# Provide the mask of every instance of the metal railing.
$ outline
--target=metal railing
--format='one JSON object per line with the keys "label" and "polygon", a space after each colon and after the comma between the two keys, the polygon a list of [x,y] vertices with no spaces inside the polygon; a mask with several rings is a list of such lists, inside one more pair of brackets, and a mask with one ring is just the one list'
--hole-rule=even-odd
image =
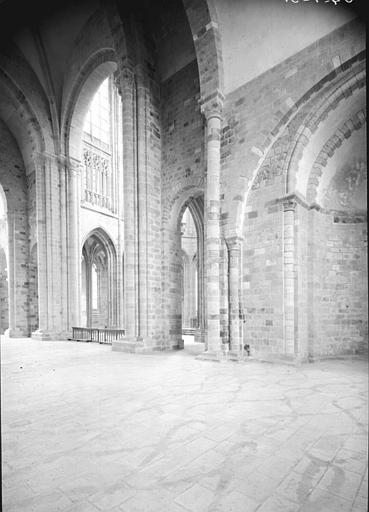
{"label": "metal railing", "polygon": [[72,341],[96,342],[102,344],[112,344],[112,342],[124,338],[125,332],[124,329],[102,328],[104,329],[98,328],[76,327],[72,327],[73,334],[72,335]]}

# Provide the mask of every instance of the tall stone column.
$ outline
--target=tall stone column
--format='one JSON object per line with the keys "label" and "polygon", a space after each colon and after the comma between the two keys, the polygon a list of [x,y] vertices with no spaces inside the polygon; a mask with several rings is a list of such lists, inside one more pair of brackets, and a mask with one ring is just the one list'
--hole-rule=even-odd
{"label": "tall stone column", "polygon": [[147,270],[145,263],[146,247],[145,243],[146,239],[145,205],[146,137],[145,125],[146,121],[145,98],[146,94],[143,81],[133,69],[131,64],[127,63],[118,70],[116,81],[122,101],[123,147],[123,153],[124,237],[124,318],[125,340],[113,342],[112,349],[117,351],[136,352],[144,350],[143,342],[145,321],[146,279],[144,274]]}
{"label": "tall stone column", "polygon": [[123,181],[124,209],[124,326],[127,339],[134,341],[138,335],[138,238],[137,179],[137,137],[136,114],[136,81],[135,74],[131,67],[126,66],[119,71],[117,78],[118,89],[122,99],[123,145],[123,169],[124,177]]}
{"label": "tall stone column", "polygon": [[69,306],[68,324],[69,331],[73,326],[77,327],[81,325],[80,313],[81,313],[80,295],[81,287],[81,262],[80,233],[81,171],[81,163],[76,160],[70,160],[67,167],[68,189],[68,202],[67,206],[68,222],[68,267],[69,285],[68,290],[69,294],[68,298]]}
{"label": "tall stone column", "polygon": [[24,294],[26,284],[28,280],[27,267],[28,247],[27,232],[27,228],[25,224],[26,214],[26,210],[20,207],[8,212],[7,216],[8,230],[8,293],[9,325],[4,334],[9,337],[25,337],[29,335],[28,326],[28,307],[27,302],[28,296]]}
{"label": "tall stone column", "polygon": [[205,328],[205,315],[204,292],[204,245],[203,234],[200,235],[198,242],[197,267],[197,293],[198,325],[195,331],[195,340],[198,342],[204,342]]}
{"label": "tall stone column", "polygon": [[296,285],[295,266],[295,213],[297,204],[295,199],[292,197],[286,199],[283,203],[283,262],[284,284],[284,345],[285,355],[292,356],[295,354],[295,339],[296,333],[295,310],[295,289]]}
{"label": "tall stone column", "polygon": [[[112,134],[116,150],[113,154],[113,160],[112,158],[114,178],[116,185],[113,194],[115,210],[118,216],[118,230],[116,262],[115,268],[116,280],[114,289],[116,294],[115,311],[115,326],[118,328],[124,328],[125,321],[124,314],[124,271],[123,267],[124,263],[124,179],[123,174],[124,170],[123,163],[123,145],[124,141],[123,132],[123,108],[118,85],[113,90],[112,98],[114,109],[114,122],[112,128]],[[116,84],[117,80],[118,72],[116,72],[114,78]]]}
{"label": "tall stone column", "polygon": [[66,241],[61,234],[65,232],[65,218],[61,214],[61,194],[65,194],[65,189],[60,189],[63,182],[60,177],[62,167],[58,158],[54,155],[39,154],[34,163],[36,180],[36,225],[37,247],[38,291],[38,303],[39,325],[38,330],[32,333],[33,338],[45,340],[56,339],[65,339],[67,335],[67,300],[65,292],[65,278],[61,270],[63,268],[62,255],[66,253],[64,245]]}
{"label": "tall stone column", "polygon": [[221,350],[220,323],[220,298],[219,273],[220,249],[220,141],[223,99],[219,93],[217,96],[210,101],[202,105],[202,110],[206,119],[206,131],[207,143],[206,150],[207,172],[205,194],[205,247],[204,262],[206,270],[206,294],[207,306],[206,339],[206,351],[210,354],[219,354]]}
{"label": "tall stone column", "polygon": [[138,277],[138,333],[140,340],[144,340],[148,341],[149,330],[148,307],[148,239],[148,213],[147,209],[148,199],[147,136],[147,92],[144,75],[143,71],[138,66],[137,73],[137,167],[137,177],[138,215]]}
{"label": "tall stone column", "polygon": [[227,239],[229,270],[229,323],[230,345],[230,351],[238,357],[240,352],[240,344],[242,341],[240,338],[240,313],[239,309],[240,305],[240,266],[241,258],[242,238],[236,236]]}

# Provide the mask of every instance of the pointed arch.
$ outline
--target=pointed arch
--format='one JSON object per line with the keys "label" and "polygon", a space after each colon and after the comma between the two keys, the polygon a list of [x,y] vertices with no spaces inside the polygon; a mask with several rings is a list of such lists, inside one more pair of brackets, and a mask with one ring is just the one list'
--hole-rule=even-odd
{"label": "pointed arch", "polygon": [[[362,52],[346,62],[344,66],[330,73],[324,77],[304,94],[290,109],[259,145],[254,148],[259,158],[252,177],[249,181],[245,181],[243,191],[237,197],[229,224],[228,231],[242,237],[245,214],[245,209],[248,203],[248,197],[251,190],[260,186],[260,182],[265,179],[270,179],[279,172],[283,174],[284,184],[281,194],[293,193],[295,185],[295,176],[297,165],[303,150],[314,131],[321,121],[345,99],[359,89],[365,88],[366,80],[365,65],[363,61],[366,52]],[[275,149],[275,153],[284,152],[286,155],[281,169],[268,161]]]}
{"label": "pointed arch", "polygon": [[201,97],[203,102],[210,100],[217,92],[222,94],[224,89],[223,68],[223,63],[221,41],[217,12],[213,0],[183,0],[183,3],[194,41],[195,49],[199,71]]}
{"label": "pointed arch", "polygon": [[[81,250],[82,278],[82,295],[84,299],[82,302],[81,316],[87,327],[96,327],[100,328],[109,327],[116,327],[118,320],[118,309],[117,302],[118,298],[117,279],[117,252],[112,240],[105,230],[99,227],[94,229],[84,238]],[[96,288],[93,287],[93,272],[96,272]]]}

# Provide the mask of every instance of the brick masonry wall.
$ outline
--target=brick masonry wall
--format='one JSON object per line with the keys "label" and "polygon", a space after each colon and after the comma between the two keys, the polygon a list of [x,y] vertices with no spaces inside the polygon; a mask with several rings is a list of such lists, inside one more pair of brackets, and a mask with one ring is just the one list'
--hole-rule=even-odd
{"label": "brick masonry wall", "polygon": [[222,240],[220,254],[220,332],[222,343],[229,343],[229,281],[228,272],[229,264],[228,249],[224,240]]}
{"label": "brick masonry wall", "polygon": [[204,162],[204,125],[198,101],[200,96],[197,63],[193,61],[172,76],[162,84],[161,96],[162,142],[162,193],[163,215],[162,219],[163,237],[163,283],[164,315],[166,323],[164,336],[169,347],[181,341],[181,285],[180,281],[181,253],[179,230],[180,218],[172,218],[179,212],[174,213],[173,206],[184,201],[184,192],[192,188],[198,192],[203,190]]}
{"label": "brick masonry wall", "polygon": [[309,224],[310,210],[297,203],[295,214],[295,276],[296,282],[295,289],[296,293],[295,298],[295,333],[297,344],[297,357],[303,361],[308,361],[308,319],[309,307],[308,292],[309,276],[312,269],[309,266],[308,240],[310,233],[313,237],[313,233],[309,229]]}
{"label": "brick masonry wall", "polygon": [[[223,221],[228,222],[235,221],[234,213],[239,203],[243,201],[243,193],[251,179],[258,165],[261,153],[272,141],[278,127],[283,121],[285,116],[291,109],[309,90],[312,94],[318,87],[318,82],[335,70],[333,59],[339,55],[342,64],[365,49],[365,38],[362,24],[354,20],[338,29],[229,94],[225,100],[221,160],[223,203],[222,201]],[[279,144],[275,149],[276,155],[268,154],[271,166],[266,160],[263,165],[262,181],[270,182],[282,172],[282,165],[288,146],[288,140]]]}
{"label": "brick masonry wall", "polygon": [[203,177],[204,168],[203,142],[203,121],[198,101],[200,97],[198,73],[196,61],[193,61],[162,84],[162,119],[163,141],[162,166],[163,192],[163,200],[169,199],[174,187],[177,189],[178,183],[189,181],[189,178]]}
{"label": "brick masonry wall", "polygon": [[314,226],[314,239],[310,242],[309,255],[313,262],[313,273],[310,277],[309,285],[312,289],[310,307],[312,311],[312,320],[309,335],[309,343],[311,355],[315,358],[333,356],[337,354],[351,354],[367,351],[367,313],[368,309],[367,294],[367,260],[366,239],[367,233],[366,224],[360,223],[333,223],[333,216],[312,211]]}
{"label": "brick masonry wall", "polygon": [[250,345],[251,354],[274,353],[283,353],[283,206],[279,204],[270,206],[268,202],[281,195],[282,185],[277,179],[273,186],[267,187],[263,186],[251,192],[245,214],[244,231],[242,281],[243,306],[245,310],[245,318],[243,338],[245,343]]}
{"label": "brick masonry wall", "polygon": [[163,313],[162,294],[162,278],[161,271],[162,263],[161,232],[161,209],[162,205],[161,196],[161,152],[162,144],[160,98],[160,90],[156,75],[148,67],[149,84],[146,107],[147,163],[148,167],[146,188],[147,194],[147,224],[148,228],[147,237],[148,248],[147,253],[147,275],[148,297],[147,307],[148,323],[148,336],[158,345],[162,342],[163,331],[162,318]]}
{"label": "brick masonry wall", "polygon": [[[284,162],[293,137],[301,121],[301,113],[296,117],[291,131],[281,134],[261,161],[261,157],[278,135],[278,126],[283,126],[292,107],[306,94],[306,100],[320,88],[316,84],[330,73],[335,76],[333,59],[339,55],[342,64],[363,50],[365,42],[361,25],[354,21],[342,27],[233,92],[226,97],[221,147],[221,175],[222,223],[225,231],[236,229],[238,206],[244,201],[246,188],[251,188],[245,206],[243,221],[243,249],[242,292],[246,318],[244,326],[244,342],[249,343],[253,354],[274,353],[283,354],[285,350],[283,304],[283,205],[268,206],[268,202],[284,196],[286,192],[283,173]],[[310,242],[317,237],[314,224],[311,220],[312,212],[297,204],[295,214],[295,279],[295,346],[298,351],[298,357],[305,361],[314,351],[320,354],[321,337],[314,348],[314,336],[311,332],[313,316],[311,309],[313,294],[311,283],[318,284],[320,277],[316,277],[317,266],[312,260],[312,244],[319,246],[321,242]],[[344,352],[343,335],[337,330],[332,336],[331,354]],[[359,312],[356,319],[346,321],[346,325],[359,325]],[[355,245],[356,241],[346,239],[347,249],[350,242]],[[260,169],[254,181],[255,172],[260,164]],[[345,293],[351,294],[348,286]]]}
{"label": "brick masonry wall", "polygon": [[29,264],[29,313],[29,327],[31,333],[37,330],[38,326],[38,274],[37,257],[36,208],[36,177],[34,171],[27,175],[27,206],[28,228],[28,235],[30,251]]}

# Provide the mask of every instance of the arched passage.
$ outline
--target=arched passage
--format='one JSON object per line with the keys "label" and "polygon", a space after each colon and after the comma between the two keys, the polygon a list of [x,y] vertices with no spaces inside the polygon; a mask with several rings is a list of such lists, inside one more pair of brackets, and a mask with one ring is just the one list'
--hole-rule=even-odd
{"label": "arched passage", "polygon": [[[183,246],[182,242],[183,220],[189,218],[193,221],[192,242],[196,265],[196,304],[197,314],[193,319],[195,341],[204,341],[205,321],[204,278],[204,200],[201,192],[196,193],[187,191],[187,197],[178,198],[172,209],[170,222],[167,230],[168,242],[168,277],[165,291],[168,316],[168,331],[170,348],[183,348],[182,332],[184,327],[182,306],[184,294],[183,283]],[[188,265],[188,270],[192,268],[192,275],[194,266],[189,258]]]}
{"label": "arched passage", "polygon": [[198,327],[198,262],[197,254],[199,242],[195,225],[190,209],[187,207],[183,214],[181,224],[181,237],[182,259],[182,334],[192,335]]}
{"label": "arched passage", "polygon": [[115,248],[109,236],[101,229],[95,229],[87,238],[83,244],[81,258],[82,289],[81,292],[82,299],[81,310],[82,325],[86,327],[108,328],[117,326],[117,261]]}
{"label": "arched passage", "polygon": [[253,353],[261,355],[277,353],[298,360],[305,360],[363,351],[367,342],[366,218],[365,185],[366,176],[365,101],[365,73],[359,61],[339,72],[319,86],[316,94],[307,95],[290,118],[262,162],[245,200],[242,221],[243,237],[242,297],[246,316],[245,343],[249,344]]}
{"label": "arched passage", "polygon": [[[81,231],[86,232],[86,224],[90,230],[89,217],[92,209],[97,222],[105,228],[104,219],[108,222],[107,229],[117,230],[111,224],[117,225],[119,216],[118,205],[122,203],[119,197],[122,191],[121,162],[121,139],[121,131],[116,130],[116,124],[112,119],[118,117],[121,124],[121,106],[118,102],[118,94],[115,88],[113,75],[117,68],[115,51],[110,47],[104,47],[91,52],[81,64],[79,73],[75,76],[69,85],[69,92],[65,99],[65,107],[62,122],[62,143],[68,158],[68,203],[69,269],[70,282],[69,291],[70,316],[72,325],[76,326],[87,323],[85,297],[81,298],[80,288],[85,278],[80,263],[80,253]],[[98,99],[102,94],[101,88],[104,83],[108,84],[106,88],[108,112]],[[118,323],[115,312],[114,321],[112,316],[101,317],[99,321],[104,319],[102,327]],[[96,102],[95,110],[102,110],[104,119],[91,119],[91,109]],[[95,133],[96,121],[104,123],[104,128]],[[109,210],[109,217],[101,217],[98,213],[106,214]],[[83,318],[78,318],[81,312]],[[87,206],[86,210],[80,206]]]}

